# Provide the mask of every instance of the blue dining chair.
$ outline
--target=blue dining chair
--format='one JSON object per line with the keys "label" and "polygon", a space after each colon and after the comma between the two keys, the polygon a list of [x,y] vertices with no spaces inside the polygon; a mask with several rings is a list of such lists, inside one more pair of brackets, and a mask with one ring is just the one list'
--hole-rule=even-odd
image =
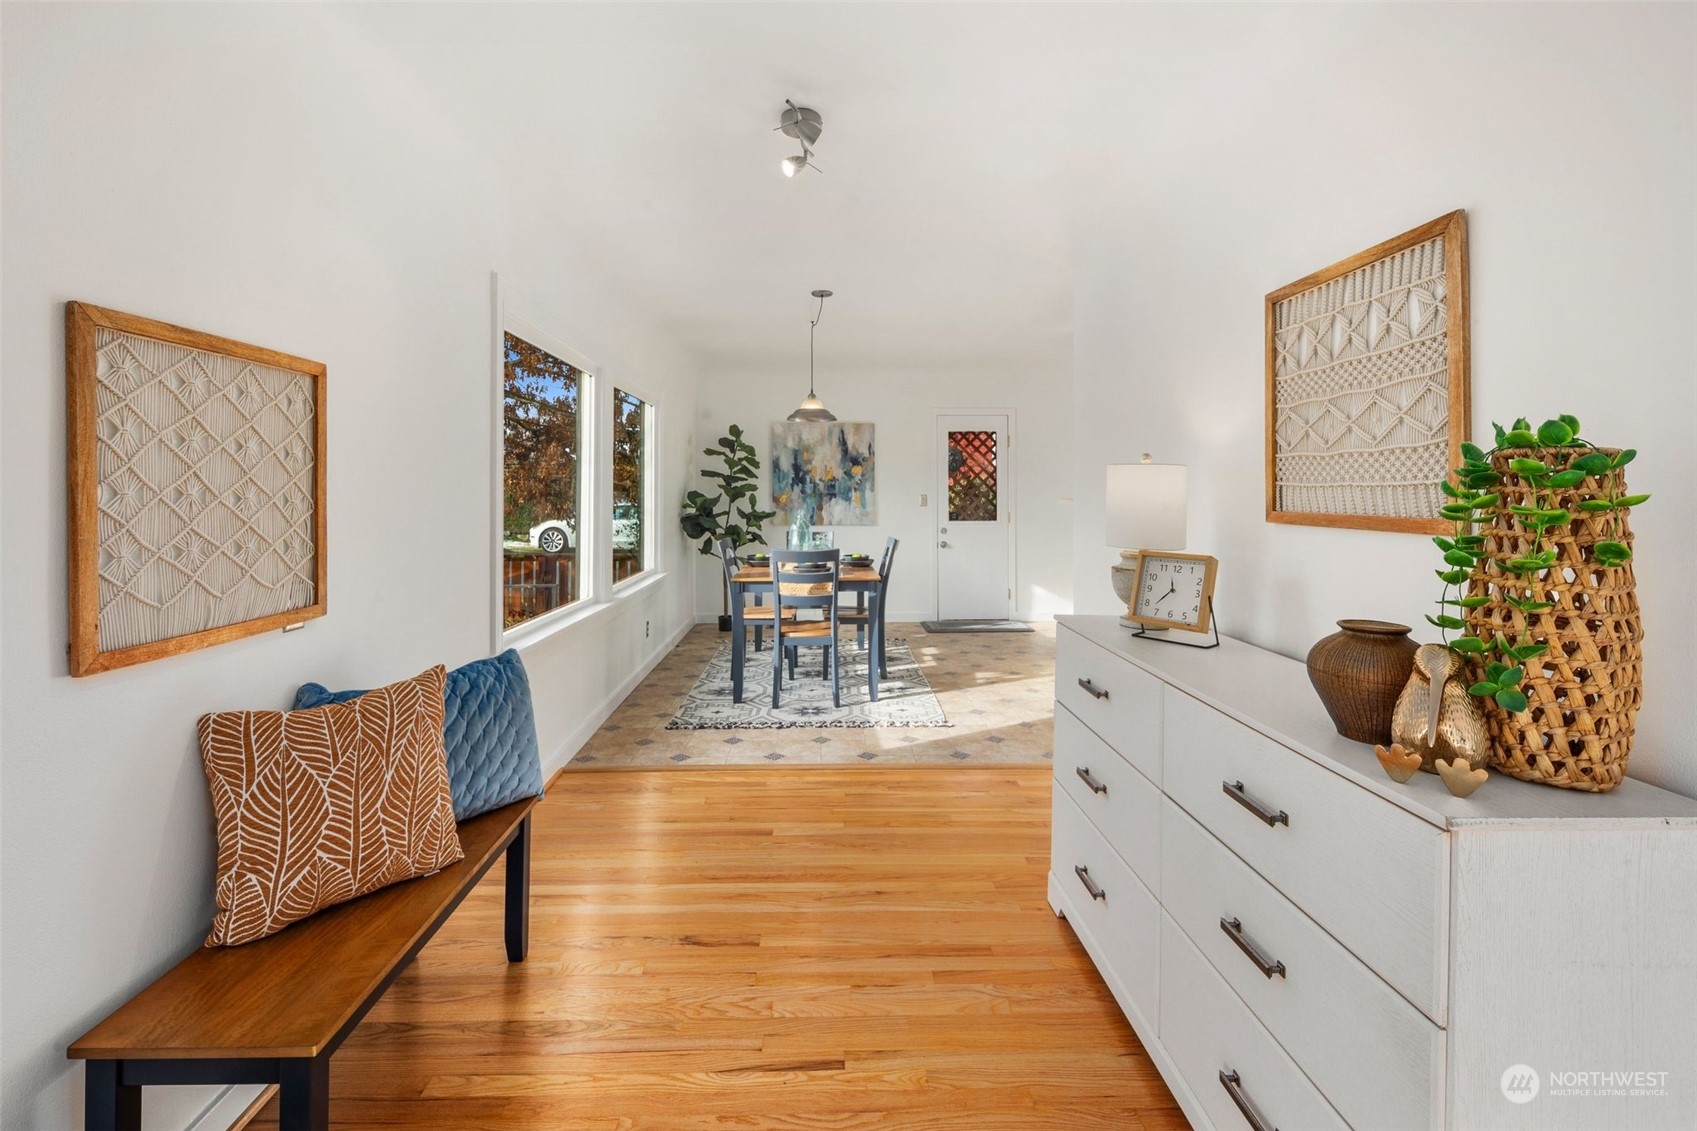
{"label": "blue dining chair", "polygon": [[[752,627],[754,634],[754,649],[757,653],[762,650],[764,635],[771,627],[775,610],[762,605],[763,594],[756,589],[753,604],[744,604],[743,615],[745,630]],[[727,593],[732,592],[731,581],[739,566],[733,542],[728,539],[722,539],[715,543],[723,566]],[[795,617],[792,610],[789,617]]]}
{"label": "blue dining chair", "polygon": [[[840,708],[840,656],[837,642],[840,551],[834,550],[775,550],[771,553],[774,619],[773,681],[772,698],[773,708],[780,706],[784,664],[788,661],[791,679],[796,679],[797,655],[802,647],[820,648],[822,661],[821,678],[831,677],[833,705]],[[819,609],[824,615],[820,621],[785,615],[801,609]],[[820,565],[827,567],[816,572],[798,572],[793,566]]]}
{"label": "blue dining chair", "polygon": [[[866,597],[863,592],[857,594],[857,607],[843,610],[839,617],[842,622],[854,625],[857,648],[865,649],[870,628],[869,613],[865,603]],[[887,603],[890,576],[899,540],[894,537],[889,537],[879,567],[879,609],[881,618]]]}

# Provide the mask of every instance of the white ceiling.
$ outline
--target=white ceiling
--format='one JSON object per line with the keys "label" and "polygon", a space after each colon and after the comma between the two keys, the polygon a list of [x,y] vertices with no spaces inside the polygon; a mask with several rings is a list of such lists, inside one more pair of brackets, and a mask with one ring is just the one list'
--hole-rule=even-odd
{"label": "white ceiling", "polygon": [[[736,361],[791,360],[804,348],[814,287],[833,288],[820,330],[821,358],[850,359],[1065,359],[1070,351],[1069,243],[1093,230],[1087,194],[1116,172],[1158,182],[1169,150],[1217,127],[1227,133],[1256,128],[1251,107],[1213,105],[1208,94],[1219,70],[1265,66],[1266,9],[1120,5],[842,4],[362,5],[344,9],[347,18],[471,136],[484,139],[512,189],[559,215],[592,269],[604,273],[704,358]],[[815,172],[788,181],[777,167],[794,142],[773,131],[786,96],[817,109],[825,119]]]}

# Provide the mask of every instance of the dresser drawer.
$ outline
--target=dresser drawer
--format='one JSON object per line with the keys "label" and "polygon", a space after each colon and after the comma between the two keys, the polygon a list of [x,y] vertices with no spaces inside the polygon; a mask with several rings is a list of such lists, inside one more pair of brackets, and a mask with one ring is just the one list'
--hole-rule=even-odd
{"label": "dresser drawer", "polygon": [[[1160,943],[1162,948],[1160,1042],[1217,1131],[1349,1131],[1346,1123],[1171,920],[1163,914]],[[1259,1127],[1243,1112],[1233,1092],[1260,1117]]]}
{"label": "dresser drawer", "polygon": [[1447,858],[1444,832],[1181,692],[1164,687],[1164,764],[1166,794],[1323,928],[1441,1026],[1444,1021],[1444,935],[1447,919]]}
{"label": "dresser drawer", "polygon": [[1058,790],[1068,793],[1082,812],[1152,892],[1159,896],[1160,870],[1160,816],[1161,796],[1158,790],[1065,707],[1057,703],[1054,722],[1054,766]]}
{"label": "dresser drawer", "polygon": [[1159,905],[1064,790],[1053,790],[1051,885],[1065,896],[1066,905],[1055,910],[1063,912],[1122,1005],[1132,1007],[1150,1027],[1158,1016],[1158,965]]}
{"label": "dresser drawer", "polygon": [[1056,699],[1107,742],[1157,786],[1161,783],[1162,682],[1134,665],[1066,629],[1057,632]]}
{"label": "dresser drawer", "polygon": [[1355,1126],[1382,1129],[1424,1129],[1442,1126],[1443,1032],[1169,800],[1163,807],[1163,908],[1336,1108]]}

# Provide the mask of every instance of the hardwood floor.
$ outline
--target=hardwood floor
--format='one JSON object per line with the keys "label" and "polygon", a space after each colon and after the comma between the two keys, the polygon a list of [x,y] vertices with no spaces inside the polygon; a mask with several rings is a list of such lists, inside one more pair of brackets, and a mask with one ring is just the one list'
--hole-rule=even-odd
{"label": "hardwood floor", "polygon": [[[1045,904],[1050,795],[1048,766],[884,766],[560,774],[535,814],[532,943],[528,962],[509,967],[502,952],[500,870],[484,881],[332,1060],[332,1110],[336,1128],[803,1129],[1173,1129],[1187,1124],[1072,933]],[[274,1103],[253,1124],[274,1127]]]}

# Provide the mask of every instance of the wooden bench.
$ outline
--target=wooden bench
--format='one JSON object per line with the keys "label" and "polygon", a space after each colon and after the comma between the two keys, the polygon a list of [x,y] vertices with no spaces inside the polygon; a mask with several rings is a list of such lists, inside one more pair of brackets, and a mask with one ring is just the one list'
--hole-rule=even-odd
{"label": "wooden bench", "polygon": [[329,1126],[329,1059],[358,1023],[503,853],[505,857],[505,944],[509,962],[524,961],[528,946],[531,811],[538,799],[528,799],[462,822],[458,828],[465,859],[430,876],[404,882],[327,910],[267,938],[241,946],[198,949],[70,1046],[68,1057],[85,1061],[85,1127],[91,1131],[140,1131],[142,1086],[172,1084],[278,1084],[280,1129],[321,1131]]}

